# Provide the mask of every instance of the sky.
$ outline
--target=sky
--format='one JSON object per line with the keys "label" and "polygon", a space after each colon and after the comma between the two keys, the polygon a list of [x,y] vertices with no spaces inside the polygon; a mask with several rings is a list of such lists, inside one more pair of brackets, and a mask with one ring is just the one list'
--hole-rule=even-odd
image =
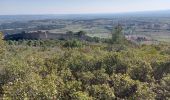
{"label": "sky", "polygon": [[80,14],[99,13],[119,13],[128,12],[147,11],[166,10],[170,10],[170,0],[0,0],[0,15],[9,15],[28,14]]}

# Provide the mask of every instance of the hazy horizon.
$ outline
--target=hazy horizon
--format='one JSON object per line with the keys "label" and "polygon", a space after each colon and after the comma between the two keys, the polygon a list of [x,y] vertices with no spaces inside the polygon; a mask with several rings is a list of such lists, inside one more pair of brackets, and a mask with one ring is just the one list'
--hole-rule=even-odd
{"label": "hazy horizon", "polygon": [[0,5],[1,7],[0,11],[0,15],[33,15],[56,14],[100,14],[105,13],[103,14],[114,13],[122,13],[135,12],[152,11],[169,10],[170,8],[169,3],[170,5],[170,1],[164,0],[149,0],[151,1],[144,0],[140,1],[136,0],[118,0],[120,1],[112,0],[95,0],[91,1],[79,0],[68,0],[70,1],[64,0],[40,0],[31,0],[27,1],[19,0],[3,0],[5,1],[1,1]]}

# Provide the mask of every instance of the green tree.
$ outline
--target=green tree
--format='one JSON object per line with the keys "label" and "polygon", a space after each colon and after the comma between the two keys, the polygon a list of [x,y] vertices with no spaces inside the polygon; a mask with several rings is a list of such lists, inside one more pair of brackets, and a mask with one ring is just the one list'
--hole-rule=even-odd
{"label": "green tree", "polygon": [[166,74],[168,75],[164,75],[162,79],[160,81],[160,85],[157,85],[156,89],[155,87],[155,92],[157,93],[157,97],[155,98],[158,100],[162,100],[160,99],[164,100],[168,100],[170,97],[170,74]]}
{"label": "green tree", "polygon": [[3,40],[3,34],[4,33],[0,32],[0,57],[4,55],[5,49],[5,42]]}
{"label": "green tree", "polygon": [[69,35],[74,35],[74,32],[73,31],[69,31],[65,33]]}
{"label": "green tree", "polygon": [[90,95],[91,95],[97,100],[114,100],[115,99],[114,90],[111,88],[110,88],[108,84],[103,84],[101,85],[92,85],[89,91],[90,91]]}
{"label": "green tree", "polygon": [[1,98],[2,93],[3,95],[3,91],[2,84],[4,84],[4,80],[3,80],[5,76],[4,74],[5,66],[6,65],[5,62],[6,58],[5,60],[5,51],[6,49],[5,44],[3,40],[3,35],[0,31],[0,100]]}
{"label": "green tree", "polygon": [[142,63],[137,66],[131,68],[130,75],[133,80],[138,80],[142,82],[151,82],[153,80],[152,77],[153,69],[152,68],[148,63],[144,62]]}
{"label": "green tree", "polygon": [[77,31],[77,35],[80,37],[84,36],[85,34],[86,36],[86,32],[84,31],[79,31],[78,33]]}
{"label": "green tree", "polygon": [[65,42],[63,46],[66,47],[71,48],[78,47],[82,47],[82,43],[80,41],[76,40],[69,40]]}
{"label": "green tree", "polygon": [[72,99],[73,100],[93,100],[93,98],[89,96],[90,95],[86,92],[78,91],[77,92],[73,92],[71,97]]}
{"label": "green tree", "polygon": [[125,39],[122,31],[123,29],[121,25],[118,25],[113,29],[112,34],[112,42],[115,43],[122,43],[124,40]]}

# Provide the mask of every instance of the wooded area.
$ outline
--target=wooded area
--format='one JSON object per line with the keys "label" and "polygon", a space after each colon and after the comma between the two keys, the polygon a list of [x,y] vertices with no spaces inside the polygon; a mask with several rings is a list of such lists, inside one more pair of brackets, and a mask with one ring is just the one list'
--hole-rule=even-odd
{"label": "wooded area", "polygon": [[61,100],[119,100],[123,99],[128,100],[168,100],[170,97],[170,45],[162,43],[158,45],[137,45],[132,43],[126,44],[122,42],[115,43],[99,42],[100,43],[83,41],[73,40],[64,41],[54,40],[32,40],[10,41],[3,41],[1,35],[0,44],[0,98],[7,100],[25,100],[29,99],[34,100],[54,100],[58,99]]}

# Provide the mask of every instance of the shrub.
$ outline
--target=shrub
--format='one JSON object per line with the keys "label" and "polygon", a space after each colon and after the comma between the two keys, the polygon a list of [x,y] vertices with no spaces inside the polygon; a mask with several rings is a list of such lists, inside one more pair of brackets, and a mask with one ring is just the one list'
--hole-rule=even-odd
{"label": "shrub", "polygon": [[76,40],[68,40],[70,41],[66,41],[63,46],[68,48],[81,47],[82,47],[82,43],[80,41]]}

